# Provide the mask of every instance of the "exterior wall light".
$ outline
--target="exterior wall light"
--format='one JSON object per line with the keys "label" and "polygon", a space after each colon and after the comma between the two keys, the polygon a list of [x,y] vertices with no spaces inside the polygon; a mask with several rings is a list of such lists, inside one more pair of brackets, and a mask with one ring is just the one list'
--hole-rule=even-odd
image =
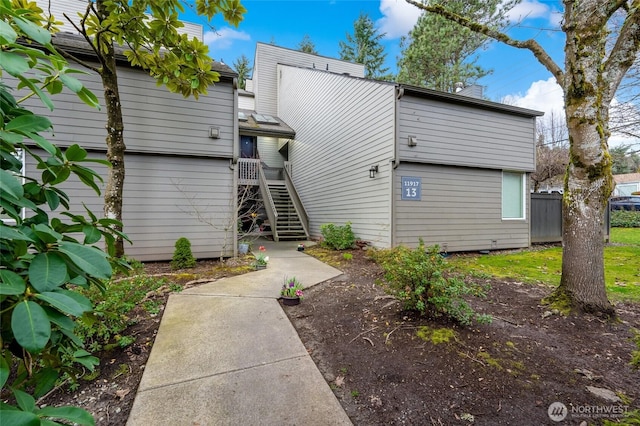
{"label": "exterior wall light", "polygon": [[417,146],[417,137],[415,136],[408,136],[408,146],[412,147]]}
{"label": "exterior wall light", "polygon": [[209,130],[209,138],[211,138],[218,139],[220,136],[220,129],[217,127],[210,127]]}
{"label": "exterior wall light", "polygon": [[378,170],[378,165],[374,165],[376,166],[371,166],[371,168],[369,170],[369,177],[371,178],[375,178],[375,174],[378,173],[379,169]]}

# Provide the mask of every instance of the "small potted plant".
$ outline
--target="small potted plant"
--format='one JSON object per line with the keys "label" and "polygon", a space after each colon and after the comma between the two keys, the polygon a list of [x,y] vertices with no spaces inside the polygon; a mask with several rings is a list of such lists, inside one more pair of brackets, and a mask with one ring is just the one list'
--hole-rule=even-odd
{"label": "small potted plant", "polygon": [[304,288],[297,278],[293,277],[285,278],[280,294],[284,305],[290,306],[299,304],[303,297],[303,292]]}
{"label": "small potted plant", "polygon": [[259,246],[258,251],[258,253],[253,253],[255,260],[254,265],[256,269],[265,269],[269,260],[269,258],[266,254],[266,248],[263,246]]}

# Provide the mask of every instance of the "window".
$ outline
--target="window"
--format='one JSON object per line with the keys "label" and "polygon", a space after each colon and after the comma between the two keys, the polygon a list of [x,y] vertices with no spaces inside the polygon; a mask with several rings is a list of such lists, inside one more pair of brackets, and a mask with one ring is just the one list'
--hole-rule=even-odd
{"label": "window", "polygon": [[525,174],[516,172],[503,172],[502,177],[502,219],[525,219]]}

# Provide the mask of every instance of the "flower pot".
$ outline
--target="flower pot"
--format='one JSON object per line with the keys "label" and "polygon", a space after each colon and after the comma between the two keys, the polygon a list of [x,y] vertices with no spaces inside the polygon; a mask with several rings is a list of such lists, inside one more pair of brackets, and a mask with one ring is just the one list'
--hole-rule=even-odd
{"label": "flower pot", "polygon": [[238,253],[242,255],[247,254],[249,249],[249,244],[247,243],[239,243],[238,248]]}
{"label": "flower pot", "polygon": [[299,305],[301,300],[300,297],[295,297],[281,296],[281,298],[283,302],[283,304],[289,306]]}

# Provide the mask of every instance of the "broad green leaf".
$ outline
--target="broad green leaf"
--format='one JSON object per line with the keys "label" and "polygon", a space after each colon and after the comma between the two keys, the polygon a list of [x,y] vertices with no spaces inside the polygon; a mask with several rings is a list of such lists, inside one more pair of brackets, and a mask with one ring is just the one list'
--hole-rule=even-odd
{"label": "broad green leaf", "polygon": [[60,74],[60,79],[65,86],[75,93],[77,93],[83,88],[83,84],[77,79],[68,75],[64,74]]}
{"label": "broad green leaf", "polygon": [[58,80],[51,80],[47,85],[47,89],[49,93],[53,95],[61,93],[63,89],[64,85]]}
{"label": "broad green leaf", "polygon": [[0,187],[2,188],[3,196],[4,198],[8,195],[16,199],[16,200],[21,198],[25,195],[21,183],[16,176],[12,173],[5,170],[0,170]]}
{"label": "broad green leaf", "polygon": [[87,310],[79,304],[72,298],[67,295],[60,292],[45,292],[34,295],[36,298],[46,302],[63,313],[75,316],[80,316]]}
{"label": "broad green leaf", "polygon": [[81,161],[85,159],[87,155],[87,151],[85,150],[77,144],[75,144],[71,146],[65,151],[65,155],[68,161]]}
{"label": "broad green leaf", "polygon": [[29,394],[25,392],[18,389],[13,389],[13,392],[16,399],[17,404],[23,411],[30,412],[34,412],[36,407],[35,403],[35,399]]}
{"label": "broad green leaf", "polygon": [[54,145],[45,138],[37,134],[33,133],[29,133],[28,135],[31,139],[35,141],[37,145],[51,155],[55,155],[56,153],[56,149]]}
{"label": "broad green leaf", "polygon": [[10,367],[6,360],[3,356],[0,356],[0,388],[4,388],[6,382],[9,376],[10,372]]}
{"label": "broad green leaf", "polygon": [[18,76],[21,82],[18,86],[18,90],[19,89],[25,86],[32,90],[51,111],[55,110],[54,109],[54,105],[49,96],[45,93],[36,85],[23,75]]}
{"label": "broad green leaf", "polygon": [[89,353],[83,350],[81,351],[76,351],[73,356],[74,356],[74,361],[79,363],[91,371],[94,371],[95,367],[101,362],[98,358],[93,356]]}
{"label": "broad green leaf", "polygon": [[61,330],[73,331],[76,325],[73,319],[52,308],[48,306],[43,306],[43,310],[44,309],[51,323],[59,327],[60,331]]}
{"label": "broad green leaf", "polygon": [[44,242],[50,244],[55,243],[63,239],[63,235],[55,231],[46,224],[41,223],[32,227],[33,232]]}
{"label": "broad green leaf", "polygon": [[24,140],[24,136],[20,134],[11,132],[7,132],[3,130],[0,130],[0,139],[4,140],[12,144],[16,144],[21,142]]}
{"label": "broad green leaf", "polygon": [[28,270],[30,283],[38,292],[43,293],[53,290],[65,283],[67,275],[67,265],[60,255],[54,252],[38,253],[31,263]]}
{"label": "broad green leaf", "polygon": [[16,42],[18,36],[14,29],[10,26],[11,25],[3,20],[0,20],[0,44],[11,44]]}
{"label": "broad green leaf", "polygon": [[89,298],[83,295],[76,291],[64,289],[58,289],[54,292],[63,294],[72,299],[83,309],[83,312],[88,312],[92,310],[93,306]]}
{"label": "broad green leaf", "polygon": [[14,336],[17,342],[28,351],[32,353],[36,353],[42,350],[46,346],[51,334],[51,326],[45,311],[40,305],[32,301],[22,301],[14,308],[11,318],[11,325]]}
{"label": "broad green leaf", "polygon": [[107,259],[107,255],[103,252],[94,247],[90,247],[71,242],[61,242],[59,246],[59,251],[67,256],[74,265],[88,274],[97,278],[104,279],[110,278],[112,272],[111,267]]}
{"label": "broad green leaf", "polygon": [[43,45],[47,44],[51,42],[51,34],[46,30],[40,26],[32,22],[27,20],[20,17],[15,17],[14,22],[28,37],[37,42]]}
{"label": "broad green leaf", "polygon": [[85,235],[84,243],[87,244],[93,244],[97,242],[101,239],[102,235],[100,231],[93,226],[89,225],[85,225],[84,227],[83,225],[83,232]]}
{"label": "broad green leaf", "polygon": [[0,269],[0,295],[16,295],[23,294],[26,289],[26,284],[23,278],[19,275],[12,271],[5,269]]}
{"label": "broad green leaf", "polygon": [[47,203],[49,207],[52,211],[57,209],[59,207],[60,203],[60,198],[57,192],[49,188],[44,189],[44,194],[47,201]]}
{"label": "broad green leaf", "polygon": [[89,90],[85,87],[83,87],[77,94],[80,99],[88,105],[95,108],[100,109],[100,105],[97,97]]}
{"label": "broad green leaf", "polygon": [[37,132],[47,130],[52,127],[51,121],[45,117],[33,114],[25,114],[14,118],[5,125],[5,130],[10,131]]}
{"label": "broad green leaf", "polygon": [[37,379],[34,390],[34,397],[39,398],[43,396],[53,388],[59,376],[58,372],[53,368],[45,368],[37,373]]}
{"label": "broad green leaf", "polygon": [[68,406],[61,407],[45,407],[37,411],[37,414],[41,416],[53,418],[60,418],[79,425],[86,426],[91,426],[95,425],[95,421],[92,415],[88,412],[78,407]]}
{"label": "broad green leaf", "polygon": [[2,409],[0,412],[0,419],[2,420],[1,425],[23,426],[40,426],[41,424],[39,417],[33,413],[23,411]]}
{"label": "broad green leaf", "polygon": [[30,69],[29,64],[27,60],[24,56],[20,55],[10,52],[6,52],[0,51],[0,66],[9,74],[13,76],[17,76],[24,73]]}

